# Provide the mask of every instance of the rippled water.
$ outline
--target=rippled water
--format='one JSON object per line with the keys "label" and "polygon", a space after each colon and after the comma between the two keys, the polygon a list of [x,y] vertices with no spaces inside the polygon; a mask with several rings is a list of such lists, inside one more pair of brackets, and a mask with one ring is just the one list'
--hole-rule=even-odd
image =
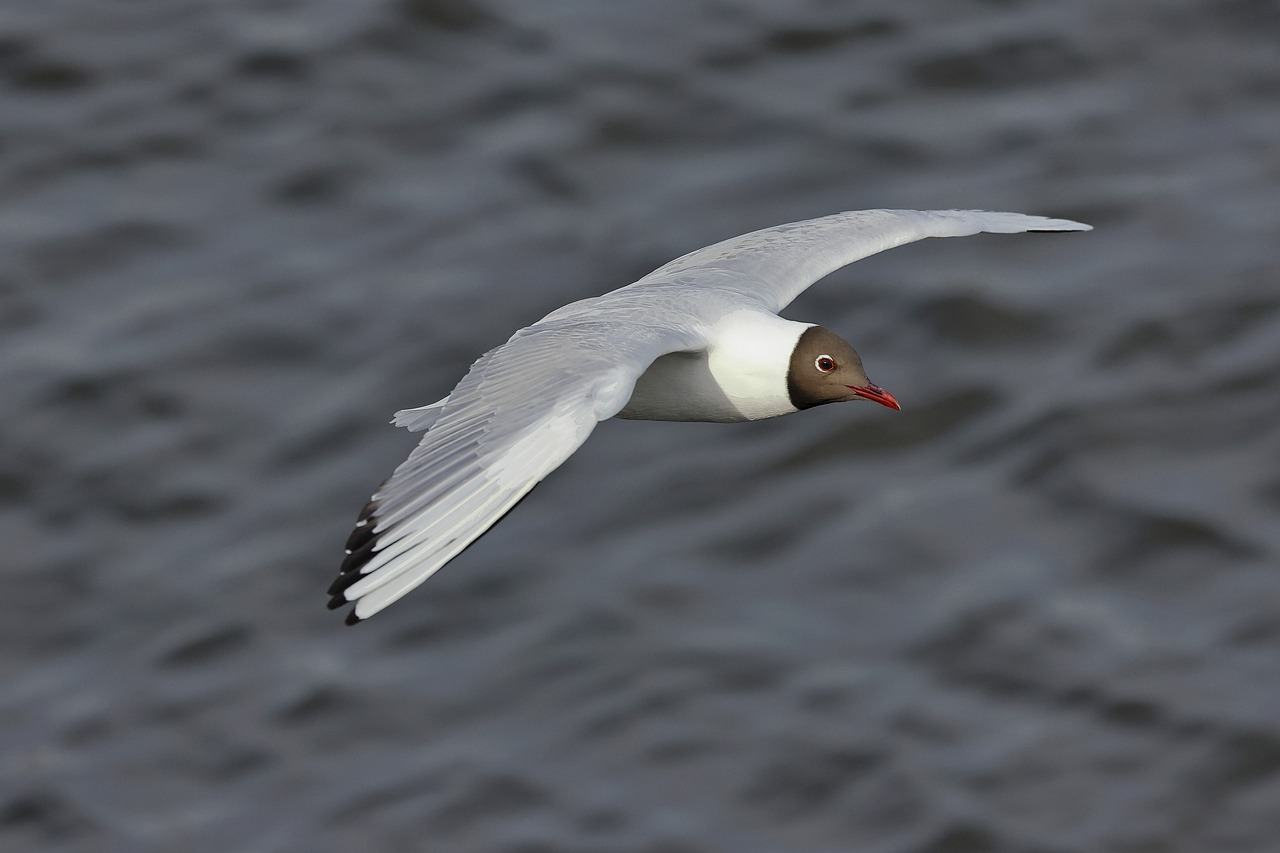
{"label": "rippled water", "polygon": [[[67,851],[953,851],[1272,851],[1280,849],[1280,96],[1280,8],[1268,0],[778,3],[465,0],[69,3],[24,1],[0,14],[0,320],[0,530],[7,548],[0,742],[0,849]],[[419,591],[356,630],[322,607],[355,511],[415,440],[385,424],[393,410],[438,399],[478,354],[555,306],[624,284],[680,253],[740,231],[841,210],[877,206],[1011,209],[1088,220],[1094,233],[932,240],[858,263],[811,290],[788,313],[842,332],[905,411],[838,405],[767,423],[725,426],[611,422],[491,535]]]}

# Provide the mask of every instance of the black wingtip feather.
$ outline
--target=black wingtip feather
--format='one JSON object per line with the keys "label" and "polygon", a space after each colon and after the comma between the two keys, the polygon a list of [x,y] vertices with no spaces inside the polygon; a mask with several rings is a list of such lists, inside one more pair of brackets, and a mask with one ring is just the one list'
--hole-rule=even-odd
{"label": "black wingtip feather", "polygon": [[371,521],[362,526],[356,527],[350,535],[345,545],[346,552],[355,552],[374,539],[375,535],[373,531],[375,524]]}
{"label": "black wingtip feather", "polygon": [[357,517],[356,525],[349,537],[345,548],[349,551],[355,551],[369,538],[373,536],[373,529],[376,525],[373,516],[376,512],[379,505],[376,500],[369,500],[360,511]]}
{"label": "black wingtip feather", "polygon": [[347,615],[344,623],[349,626],[355,625],[363,621],[360,617],[357,616],[354,610]]}
{"label": "black wingtip feather", "polygon": [[[378,501],[370,500],[359,512],[356,526],[350,535],[345,546],[347,554],[341,566],[339,575],[326,591],[330,598],[326,605],[328,609],[335,610],[351,603],[344,595],[345,590],[363,577],[359,571],[373,556],[377,538],[374,529],[376,525],[373,516],[378,508]],[[361,621],[353,612],[346,618],[346,624],[350,625]]]}
{"label": "black wingtip feather", "polygon": [[376,522],[372,518],[368,518],[354,528],[345,545],[345,549],[349,552],[356,551],[375,538],[374,530],[376,526]]}
{"label": "black wingtip feather", "polygon": [[353,571],[339,575],[325,593],[332,596],[341,595],[348,588],[366,576],[357,571]]}
{"label": "black wingtip feather", "polygon": [[347,555],[340,567],[340,573],[344,575],[355,572],[372,558],[376,541],[372,538],[358,549]]}

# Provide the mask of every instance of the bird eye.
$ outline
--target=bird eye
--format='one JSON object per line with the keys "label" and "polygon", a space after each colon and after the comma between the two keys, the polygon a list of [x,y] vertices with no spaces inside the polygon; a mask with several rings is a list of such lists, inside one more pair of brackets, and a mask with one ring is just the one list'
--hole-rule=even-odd
{"label": "bird eye", "polygon": [[815,367],[822,373],[831,373],[837,366],[835,361],[830,355],[819,355],[815,360]]}

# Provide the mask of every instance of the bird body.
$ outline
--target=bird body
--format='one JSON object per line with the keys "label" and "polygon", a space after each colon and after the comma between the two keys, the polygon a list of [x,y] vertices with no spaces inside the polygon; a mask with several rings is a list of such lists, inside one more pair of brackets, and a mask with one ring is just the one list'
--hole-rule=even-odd
{"label": "bird body", "polygon": [[865,399],[898,409],[897,400],[869,380],[856,350],[822,326],[783,319],[776,314],[813,282],[838,268],[885,249],[927,237],[997,232],[1090,230],[1083,223],[1011,213],[873,210],[849,212],[770,228],[726,240],[675,259],[631,285],[559,308],[480,357],[448,396],[428,406],[396,412],[394,424],[426,433],[418,446],[375,493],[350,536],[340,576],[330,588],[330,607],[356,602],[348,623],[367,618],[413,589],[477,539],[584,442],[598,422],[612,417],[653,420],[729,422],[771,418],[827,403]]}
{"label": "bird body", "polygon": [[711,325],[704,337],[714,342],[703,349],[665,354],[657,358],[637,380],[626,405],[616,416],[628,419],[670,421],[737,422],[770,418],[799,411],[788,394],[787,377],[789,360],[799,338],[812,325],[783,319],[769,313],[750,308],[726,312]]}

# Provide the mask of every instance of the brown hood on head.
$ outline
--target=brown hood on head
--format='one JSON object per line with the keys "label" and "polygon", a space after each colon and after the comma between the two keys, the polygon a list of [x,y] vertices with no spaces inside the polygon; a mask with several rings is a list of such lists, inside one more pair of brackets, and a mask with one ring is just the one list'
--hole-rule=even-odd
{"label": "brown hood on head", "polygon": [[861,398],[870,399],[892,408],[899,408],[893,397],[871,383],[865,372],[860,358],[852,346],[831,331],[819,326],[812,326],[802,333],[792,353],[787,378],[788,391],[791,402],[798,409],[805,409],[828,403],[847,401]]}

